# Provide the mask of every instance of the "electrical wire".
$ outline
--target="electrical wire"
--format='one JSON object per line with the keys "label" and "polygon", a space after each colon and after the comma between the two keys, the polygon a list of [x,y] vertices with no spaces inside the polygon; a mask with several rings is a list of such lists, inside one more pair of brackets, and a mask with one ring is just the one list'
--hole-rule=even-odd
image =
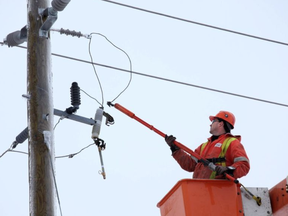
{"label": "electrical wire", "polygon": [[102,1],[107,2],[118,5],[130,8],[137,10],[142,11],[153,14],[169,18],[177,20],[194,24],[210,28],[223,31],[248,37],[265,41],[275,43],[282,45],[288,46],[288,43],[278,41],[265,38],[248,34],[231,30],[223,28],[210,25],[202,23],[189,20],[173,16],[162,13],[157,12],[141,8],[125,4],[113,1],[106,0],[102,0]]}
{"label": "electrical wire", "polygon": [[28,153],[26,152],[14,150],[8,150],[11,152],[17,153],[24,154],[28,155]]}
{"label": "electrical wire", "polygon": [[[215,92],[229,95],[233,96],[247,99],[256,101],[270,104],[279,106],[288,107],[288,104],[285,104],[277,102],[267,100],[248,96],[220,90],[202,86],[197,85],[189,83],[179,81],[161,77],[142,73],[134,71],[129,71],[125,69],[120,68],[108,65],[106,65],[76,58],[62,55],[61,54],[51,53],[51,55],[67,59],[84,63],[91,64],[91,63],[98,66],[116,70],[124,72],[126,72],[134,74],[151,78],[169,82],[187,86]],[[26,47],[20,46],[16,46],[20,48],[27,49]]]}
{"label": "electrical wire", "polygon": [[[128,72],[134,74],[156,79],[160,80],[188,86],[203,89],[209,91],[211,91],[229,95],[257,101],[271,104],[281,106],[288,107],[288,105],[286,104],[266,100],[248,96],[234,93],[229,92],[211,88],[197,85],[189,83],[179,81],[161,77],[147,74],[142,73],[134,71],[129,71],[125,69],[120,68],[102,64],[98,63],[92,62],[92,64],[99,66],[124,72]],[[91,64],[91,62],[88,61],[75,58],[52,53],[52,55],[68,59]]]}
{"label": "electrical wire", "polygon": [[28,153],[21,151],[14,150],[12,149],[13,147],[13,143],[9,148],[0,155],[0,158],[2,158],[6,153],[11,152],[19,153],[28,155]]}
{"label": "electrical wire", "polygon": [[93,62],[93,57],[91,52],[91,48],[92,36],[93,33],[91,33],[90,36],[88,49],[91,61],[92,66],[94,71],[94,73],[98,81],[101,93],[102,101],[102,103],[98,102],[98,100],[95,100],[101,105],[99,106],[103,107],[104,101],[104,94],[102,86],[98,75],[94,64],[93,65],[94,60]]}
{"label": "electrical wire", "polygon": [[55,157],[56,159],[60,158],[64,158],[69,157],[67,158],[72,158],[76,155],[79,154],[84,150],[88,148],[93,145],[95,145],[95,143],[91,143],[93,144],[90,144],[87,146],[78,151],[78,152],[71,154],[60,156]]}
{"label": "electrical wire", "polygon": [[[56,190],[56,194],[58,202],[60,213],[61,216],[64,214],[62,214],[62,210],[61,206],[59,193],[56,180],[54,168],[52,160],[51,152],[50,152],[49,153],[50,157],[49,157],[51,169],[52,174],[54,182],[55,190]],[[50,151],[49,149],[48,147],[49,152]]]}
{"label": "electrical wire", "polygon": [[[97,33],[93,32],[88,35],[85,35],[80,32],[73,31],[69,30],[70,29],[65,30],[63,28],[59,29],[51,29],[51,31],[55,31],[61,33],[59,34],[63,34],[80,37],[82,36],[88,39],[89,39],[89,41],[88,50],[92,66],[93,67],[94,73],[97,79],[101,93],[102,100],[101,104],[97,99],[93,98],[101,107],[104,107],[104,93],[100,79],[97,72],[94,64],[92,63],[94,62],[93,57],[91,52],[92,36],[93,35],[98,35],[103,37],[104,38],[113,46],[124,53],[127,57],[129,61],[130,65],[130,71],[132,71],[132,63],[130,58],[128,54],[122,49],[117,46],[113,43],[104,35],[100,33]],[[111,102],[115,101],[120,95],[126,91],[130,84],[132,79],[132,73],[130,73],[130,77],[129,81],[127,85]]]}
{"label": "electrical wire", "polygon": [[[66,30],[62,28],[60,29],[50,29],[51,31],[55,31],[61,33],[59,34],[63,34],[80,37],[84,37],[88,39],[89,39],[89,44],[88,48],[89,54],[94,72],[98,81],[101,92],[102,99],[102,103],[101,103],[97,100],[94,98],[98,104],[102,107],[104,107],[104,94],[102,86],[94,64],[93,63],[93,57],[91,51],[92,35],[98,35],[103,37],[113,46],[124,53],[127,57],[129,61],[130,65],[130,71],[132,71],[132,63],[130,58],[128,54],[122,49],[117,46],[113,43],[104,35],[100,33],[91,32],[89,35],[83,34],[80,32],[72,31],[68,29]],[[130,84],[132,79],[132,73],[130,73],[130,77],[129,81],[127,85],[111,102],[115,101],[120,95],[126,91]]]}
{"label": "electrical wire", "polygon": [[130,69],[130,76],[129,81],[125,88],[110,102],[116,101],[115,100],[120,97],[119,96],[125,92],[130,85],[130,84],[132,80],[132,63],[131,59],[127,53],[122,49],[117,46],[112,42],[104,35],[100,33],[96,33],[94,32],[89,35],[89,53],[91,60],[92,65],[96,76],[98,80],[98,84],[99,83],[102,95],[102,104],[100,104],[103,108],[103,103],[104,99],[102,86],[101,85],[100,80],[97,74],[94,64],[91,52],[91,47],[92,35],[98,35],[103,37],[113,46],[124,53],[127,57],[129,61]]}
{"label": "electrical wire", "polygon": [[60,117],[57,122],[53,128],[53,130],[55,130],[57,126],[60,122],[60,121],[64,119],[61,117]]}
{"label": "electrical wire", "polygon": [[97,99],[93,97],[92,96],[82,89],[80,89],[82,92],[92,99],[99,103]]}
{"label": "electrical wire", "polygon": [[[66,155],[60,156],[56,156],[55,159],[62,158],[67,158],[65,157],[71,158],[75,157],[74,156],[79,154],[84,150],[88,148],[93,145],[95,145],[95,143],[92,143],[78,151],[78,152]],[[11,146],[10,148],[3,152],[0,156],[0,158],[4,156],[5,154],[9,152],[20,153],[28,155],[28,153],[26,152],[18,151],[10,149],[13,147]]]}
{"label": "electrical wire", "polygon": [[[187,86],[215,92],[229,95],[237,97],[243,98],[260,102],[267,103],[279,106],[288,107],[288,105],[286,104],[281,103],[267,100],[262,99],[248,96],[220,90],[202,86],[184,82],[179,81],[161,77],[147,74],[142,73],[134,71],[129,71],[125,69],[120,68],[108,65],[92,62],[92,64],[94,64],[98,66],[116,70],[124,72],[132,73],[138,75],[156,79],[169,82]],[[52,53],[52,55],[59,57],[68,59],[85,63],[91,64],[91,62],[84,60],[66,56],[58,54]]]}
{"label": "electrical wire", "polygon": [[12,146],[9,148],[0,155],[0,158],[2,158],[7,152],[11,151]]}

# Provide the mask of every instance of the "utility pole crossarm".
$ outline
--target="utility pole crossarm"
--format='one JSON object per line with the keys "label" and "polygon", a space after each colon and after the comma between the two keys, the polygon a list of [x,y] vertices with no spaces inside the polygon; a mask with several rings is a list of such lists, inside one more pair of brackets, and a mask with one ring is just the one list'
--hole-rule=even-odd
{"label": "utility pole crossarm", "polygon": [[96,121],[90,118],[91,119],[83,117],[78,115],[72,114],[68,114],[67,112],[56,109],[54,109],[54,115],[55,115],[69,119],[79,122],[90,125],[95,125],[96,123]]}

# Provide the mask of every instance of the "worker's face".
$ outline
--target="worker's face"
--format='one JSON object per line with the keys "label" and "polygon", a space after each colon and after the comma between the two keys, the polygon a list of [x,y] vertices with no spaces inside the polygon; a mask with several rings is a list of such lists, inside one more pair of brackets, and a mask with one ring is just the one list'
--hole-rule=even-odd
{"label": "worker's face", "polygon": [[214,119],[213,119],[210,125],[210,133],[213,135],[217,135],[219,127],[219,123],[220,123],[218,119],[216,118]]}

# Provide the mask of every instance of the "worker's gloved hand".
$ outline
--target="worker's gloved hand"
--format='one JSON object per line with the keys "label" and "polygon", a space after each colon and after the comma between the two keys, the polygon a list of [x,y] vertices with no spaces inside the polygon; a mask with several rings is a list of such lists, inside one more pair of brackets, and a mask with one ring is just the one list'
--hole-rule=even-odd
{"label": "worker's gloved hand", "polygon": [[179,150],[179,147],[174,144],[174,142],[176,139],[177,138],[172,135],[167,136],[166,134],[165,139],[166,143],[169,145],[172,152],[173,153],[175,151]]}
{"label": "worker's gloved hand", "polygon": [[215,171],[216,171],[216,175],[221,175],[227,172],[228,170],[228,168],[223,166],[216,166]]}

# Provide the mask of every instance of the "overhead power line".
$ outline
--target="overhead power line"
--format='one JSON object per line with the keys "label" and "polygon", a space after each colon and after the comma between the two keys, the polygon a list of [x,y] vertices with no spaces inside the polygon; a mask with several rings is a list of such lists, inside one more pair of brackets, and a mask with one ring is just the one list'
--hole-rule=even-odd
{"label": "overhead power line", "polygon": [[[156,79],[169,82],[188,86],[206,90],[220,93],[243,98],[261,102],[266,103],[267,103],[279,106],[288,107],[288,105],[286,104],[276,102],[257,98],[239,94],[229,92],[211,88],[193,84],[179,81],[161,77],[156,76],[130,70],[128,70],[112,66],[102,64],[89,61],[76,58],[62,55],[53,53],[51,53],[51,55],[67,59],[84,63],[96,65],[98,66],[107,68],[120,71],[134,74],[147,77]],[[26,47],[22,46],[15,46],[20,48],[27,49]],[[4,45],[4,43],[0,42],[0,45]]]}
{"label": "overhead power line", "polygon": [[107,2],[118,5],[130,8],[141,11],[157,15],[173,19],[177,20],[194,24],[210,28],[216,29],[218,30],[227,32],[244,36],[248,37],[265,41],[279,44],[283,45],[288,46],[288,43],[278,41],[265,38],[257,36],[244,33],[236,31],[223,28],[206,24],[189,20],[173,16],[162,13],[157,12],[141,8],[125,4],[117,2],[107,0],[103,0],[101,1]]}

